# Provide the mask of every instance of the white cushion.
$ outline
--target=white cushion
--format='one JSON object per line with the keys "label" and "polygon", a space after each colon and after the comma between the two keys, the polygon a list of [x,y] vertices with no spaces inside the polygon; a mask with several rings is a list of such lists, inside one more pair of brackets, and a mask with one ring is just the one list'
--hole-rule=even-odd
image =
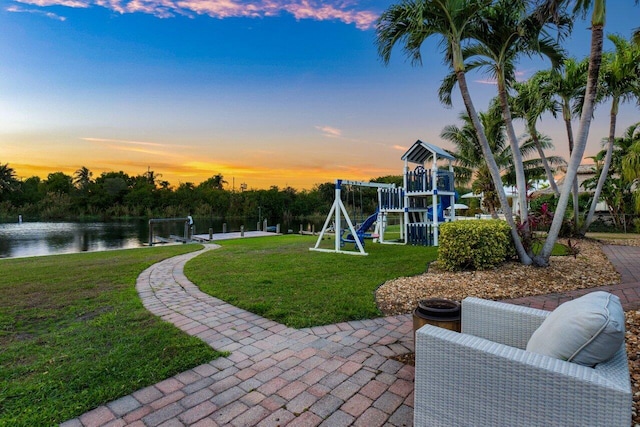
{"label": "white cushion", "polygon": [[609,359],[617,352],[624,341],[625,335],[625,317],[619,298],[612,294],[601,291],[596,291],[560,305],[548,316],[530,338],[526,350],[532,352],[588,366],[593,366]]}

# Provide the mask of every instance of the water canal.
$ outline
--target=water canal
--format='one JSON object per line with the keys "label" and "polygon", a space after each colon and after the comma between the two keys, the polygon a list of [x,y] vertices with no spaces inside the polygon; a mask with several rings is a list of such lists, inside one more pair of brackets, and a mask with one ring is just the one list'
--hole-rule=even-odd
{"label": "water canal", "polygon": [[[9,258],[73,253],[142,247],[148,245],[149,235],[148,219],[107,222],[12,222],[0,223],[0,258]],[[168,237],[172,235],[182,236],[184,232],[184,224],[178,223],[154,225],[154,235]],[[195,218],[196,233],[206,234],[211,227],[215,233],[223,232],[223,221]],[[247,231],[257,229],[257,218],[253,220],[235,220],[225,221],[227,231],[239,231],[242,224]],[[283,233],[299,230],[300,222],[293,223],[283,223],[281,229]],[[304,227],[310,229],[311,225],[305,222]],[[321,224],[313,224],[319,231]]]}

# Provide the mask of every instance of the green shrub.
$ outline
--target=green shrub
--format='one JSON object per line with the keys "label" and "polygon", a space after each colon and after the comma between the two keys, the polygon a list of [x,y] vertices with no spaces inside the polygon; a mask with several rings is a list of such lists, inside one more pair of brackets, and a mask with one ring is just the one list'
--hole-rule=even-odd
{"label": "green shrub", "polygon": [[467,269],[480,270],[494,267],[513,255],[513,246],[511,238],[509,225],[504,220],[469,220],[467,221],[457,221],[443,224],[440,228],[439,240],[438,261],[441,266],[448,270],[454,270]]}

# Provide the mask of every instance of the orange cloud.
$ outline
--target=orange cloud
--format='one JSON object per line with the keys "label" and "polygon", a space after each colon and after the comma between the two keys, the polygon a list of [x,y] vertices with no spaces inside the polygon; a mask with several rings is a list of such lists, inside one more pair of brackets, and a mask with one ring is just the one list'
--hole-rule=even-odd
{"label": "orange cloud", "polygon": [[[178,145],[149,142],[128,140],[101,138],[87,137],[83,137],[82,140],[90,142],[116,143],[148,146],[159,147],[178,147]],[[179,147],[187,148],[187,146],[180,145]]]}

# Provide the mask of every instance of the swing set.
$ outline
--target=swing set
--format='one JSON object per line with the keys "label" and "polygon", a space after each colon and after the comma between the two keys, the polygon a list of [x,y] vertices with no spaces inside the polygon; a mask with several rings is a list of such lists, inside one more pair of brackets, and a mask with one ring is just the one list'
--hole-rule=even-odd
{"label": "swing set", "polygon": [[[376,228],[373,234],[378,234],[380,230],[381,224],[378,220],[380,213],[379,209],[376,209],[376,213],[370,216],[356,229],[348,213],[341,196],[342,186],[361,187],[366,187],[382,189],[391,189],[395,188],[395,184],[374,183],[370,182],[342,180],[338,179],[335,183],[335,194],[334,201],[314,247],[309,249],[313,251],[330,252],[357,255],[369,255],[364,249],[364,240],[368,230],[376,221]],[[335,244],[333,249],[327,249],[319,247],[324,235],[330,228],[330,223],[333,218],[333,227],[335,234]],[[344,243],[354,243],[356,251],[343,250]],[[342,222],[343,218],[347,225],[346,237],[343,236]],[[360,215],[362,215],[362,192],[360,189]],[[355,212],[355,194],[351,188],[352,200]],[[347,192],[347,204],[349,194]],[[380,197],[379,191],[377,196]]]}

